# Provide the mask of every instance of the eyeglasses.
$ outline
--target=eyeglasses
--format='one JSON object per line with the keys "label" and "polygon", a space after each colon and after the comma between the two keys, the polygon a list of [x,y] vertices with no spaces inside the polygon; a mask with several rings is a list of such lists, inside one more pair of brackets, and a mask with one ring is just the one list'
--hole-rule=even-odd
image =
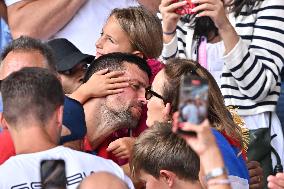
{"label": "eyeglasses", "polygon": [[147,90],[146,91],[145,96],[146,100],[150,100],[152,96],[154,96],[163,100],[164,104],[165,102],[165,101],[163,97],[157,93],[153,91],[152,91],[150,87],[149,87],[145,89]]}

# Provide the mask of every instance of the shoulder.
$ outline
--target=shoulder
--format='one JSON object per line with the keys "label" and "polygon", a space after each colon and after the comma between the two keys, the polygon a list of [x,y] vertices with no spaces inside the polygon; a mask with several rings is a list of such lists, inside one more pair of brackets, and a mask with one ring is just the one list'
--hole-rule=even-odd
{"label": "shoulder", "polygon": [[77,159],[77,161],[79,161],[84,164],[92,166],[92,165],[96,167],[97,168],[106,167],[114,169],[119,169],[120,171],[120,167],[111,160],[105,159],[101,157],[91,154],[79,151],[74,150],[67,148],[63,149],[67,151],[68,151],[73,158]]}
{"label": "shoulder", "polygon": [[280,0],[265,0],[261,2],[260,3],[260,7],[273,6],[284,6],[284,1]]}
{"label": "shoulder", "polygon": [[[255,9],[256,13],[263,13],[261,12],[268,13],[274,13],[275,11],[277,12],[279,11],[283,13],[284,11],[284,1],[282,0],[263,0],[265,1],[261,1]],[[283,14],[278,15],[281,17],[283,17],[284,16]]]}

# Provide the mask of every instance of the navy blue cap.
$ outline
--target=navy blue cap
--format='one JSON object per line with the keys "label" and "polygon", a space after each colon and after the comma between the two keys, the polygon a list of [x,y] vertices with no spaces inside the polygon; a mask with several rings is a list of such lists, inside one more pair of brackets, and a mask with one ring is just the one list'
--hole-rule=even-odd
{"label": "navy blue cap", "polygon": [[65,97],[64,101],[63,120],[63,125],[69,129],[71,133],[71,134],[66,136],[62,136],[60,139],[60,144],[65,144],[63,143],[73,141],[77,140],[82,139],[85,137],[87,130],[86,126],[84,110],[81,104],[77,101],[73,99],[66,96]]}
{"label": "navy blue cap", "polygon": [[53,39],[49,41],[48,40],[48,45],[53,49],[56,62],[56,71],[61,72],[69,70],[73,68],[77,65],[83,62],[86,63],[91,63],[94,59],[95,57],[91,55],[85,54],[82,53],[76,46],[66,39],[64,38],[56,38],[58,39]]}

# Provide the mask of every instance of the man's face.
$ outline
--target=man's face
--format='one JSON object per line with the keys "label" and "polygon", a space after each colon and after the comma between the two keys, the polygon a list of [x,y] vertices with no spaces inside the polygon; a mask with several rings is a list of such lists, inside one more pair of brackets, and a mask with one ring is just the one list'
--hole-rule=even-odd
{"label": "man's face", "polygon": [[130,86],[125,88],[124,87],[124,92],[118,94],[112,95],[107,96],[105,102],[104,107],[107,112],[105,115],[107,119],[115,120],[120,123],[122,127],[133,128],[137,126],[139,120],[142,113],[142,108],[145,103],[146,105],[145,93],[145,89],[149,84],[149,79],[147,75],[144,71],[140,70],[138,66],[134,64],[125,63],[124,65],[126,69],[124,75],[130,78]]}
{"label": "man's face", "polygon": [[70,94],[72,93],[80,87],[81,84],[82,86],[84,76],[86,71],[86,66],[87,66],[86,62],[83,62],[77,65],[65,74],[66,73],[59,73],[61,80],[63,88],[65,94]]}
{"label": "man's face", "polygon": [[40,67],[45,68],[47,64],[46,59],[37,51],[30,51],[26,52],[20,51],[12,51],[7,54],[7,55],[3,60],[0,66],[0,80],[3,80],[13,72],[17,71],[24,67]]}

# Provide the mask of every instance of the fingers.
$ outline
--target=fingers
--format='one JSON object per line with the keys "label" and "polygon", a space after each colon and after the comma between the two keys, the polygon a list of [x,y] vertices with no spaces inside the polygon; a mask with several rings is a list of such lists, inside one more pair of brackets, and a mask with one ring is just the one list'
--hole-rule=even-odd
{"label": "fingers", "polygon": [[115,78],[121,76],[125,74],[125,71],[112,71],[108,73],[107,72],[106,77],[111,78]]}
{"label": "fingers", "polygon": [[175,1],[173,0],[162,0],[160,6],[165,7],[166,7],[173,3]]}
{"label": "fingers", "polygon": [[109,148],[108,146],[107,151],[112,153],[113,154],[117,157],[122,159],[126,159],[130,157],[130,152],[129,148],[128,150],[126,146],[122,146],[117,144],[114,144],[110,143]]}
{"label": "fingers", "polygon": [[175,3],[169,5],[166,9],[168,12],[175,12],[176,10],[177,9],[186,5],[187,3],[187,1],[184,1]]}
{"label": "fingers", "polygon": [[284,187],[284,173],[277,173],[276,176],[274,176],[270,175],[267,179],[269,183],[268,182],[268,187],[274,189],[283,189]]}
{"label": "fingers", "polygon": [[248,169],[253,169],[259,167],[260,167],[260,163],[257,161],[250,161],[246,163],[248,164],[247,165]]}
{"label": "fingers", "polygon": [[203,3],[215,4],[221,2],[222,4],[222,0],[191,0],[192,3],[197,4],[205,4]]}
{"label": "fingers", "polygon": [[182,129],[186,131],[192,131],[197,133],[201,133],[204,132],[204,129],[209,127],[209,122],[207,119],[203,121],[200,125],[196,125],[188,122],[184,122],[179,124]]}
{"label": "fingers", "polygon": [[260,188],[258,187],[262,186],[263,177],[261,176],[253,176],[255,177],[250,177],[250,182],[249,180],[250,188]]}
{"label": "fingers", "polygon": [[250,181],[250,189],[255,189],[262,188],[263,182],[263,171],[261,167],[260,168],[260,163],[256,161],[249,161],[248,163],[247,161],[247,166],[249,171]]}
{"label": "fingers", "polygon": [[95,72],[96,75],[103,75],[107,73],[108,72],[108,68]]}
{"label": "fingers", "polygon": [[173,119],[173,132],[176,132],[178,128],[182,128],[182,130],[187,131],[200,132],[205,128],[209,128],[210,126],[209,121],[207,119],[203,121],[200,125],[197,125],[187,122],[180,123],[178,117],[179,117],[179,113],[177,111],[175,114],[174,112]]}
{"label": "fingers", "polygon": [[112,95],[122,93],[125,91],[122,89],[111,89],[113,90],[108,90],[106,91],[106,95]]}
{"label": "fingers", "polygon": [[[212,11],[216,9],[214,5],[213,4],[205,3],[200,5],[199,5],[192,9],[192,11],[197,13],[203,11],[204,10],[208,11]],[[200,16],[200,13],[199,14]]]}
{"label": "fingers", "polygon": [[106,82],[109,84],[118,83],[127,82],[127,84],[130,80],[130,78],[128,77],[119,77],[115,78],[109,78]]}
{"label": "fingers", "polygon": [[121,152],[121,153],[114,154],[117,158],[124,159],[129,159],[130,157],[130,153]]}
{"label": "fingers", "polygon": [[129,83],[123,82],[125,83],[120,83],[108,84],[106,87],[107,90],[112,90],[124,88],[129,86]]}
{"label": "fingers", "polygon": [[111,152],[119,148],[120,147],[119,143],[115,140],[116,141],[111,142],[106,150],[109,152]]}
{"label": "fingers", "polygon": [[[273,189],[283,189],[284,187],[284,178],[282,178],[283,175],[284,177],[283,173],[278,173],[276,176],[271,175],[267,178],[268,184],[268,188]],[[282,176],[280,175],[282,174]]]}
{"label": "fingers", "polygon": [[249,189],[258,189],[262,188],[262,185],[260,184],[250,184],[249,187]]}
{"label": "fingers", "polygon": [[117,155],[118,154],[122,154],[126,153],[126,149],[122,147],[120,147],[116,148],[117,149],[110,151],[113,153],[111,154]]}

